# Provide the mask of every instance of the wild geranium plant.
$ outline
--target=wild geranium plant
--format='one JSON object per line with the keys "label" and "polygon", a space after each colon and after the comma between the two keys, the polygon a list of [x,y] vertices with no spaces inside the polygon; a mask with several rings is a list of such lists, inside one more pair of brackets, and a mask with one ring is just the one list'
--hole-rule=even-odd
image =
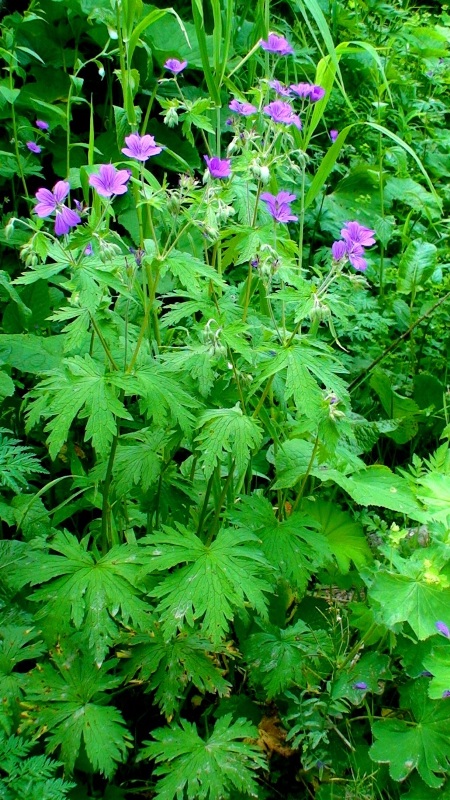
{"label": "wild geranium plant", "polygon": [[[334,115],[348,98],[334,49],[311,68],[294,34],[255,26],[254,46],[228,60],[231,29],[216,7],[212,63],[197,4],[193,12],[206,91],[189,81],[200,66],[183,42],[167,52],[146,34],[167,12],[116,2],[94,10],[118,51],[106,46],[101,58],[116,58],[125,107],[114,109],[117,149],[105,158],[107,136],[95,137],[93,110],[87,139],[78,143],[87,163],[67,158],[68,172],[57,181],[37,175],[29,214],[9,220],[7,235],[21,234],[22,275],[0,281],[11,304],[0,340],[4,398],[15,398],[12,377],[19,376],[21,440],[5,425],[0,438],[0,513],[7,535],[0,541],[2,722],[5,762],[0,765],[0,792],[24,791],[25,763],[41,771],[36,790],[58,800],[74,791],[88,798],[150,796],[164,800],[310,796],[322,800],[379,797],[418,799],[444,785],[450,757],[449,663],[448,420],[437,452],[397,471],[386,455],[386,441],[404,447],[435,407],[419,379],[416,399],[406,396],[379,365],[432,313],[430,304],[412,317],[420,275],[428,275],[431,243],[418,240],[400,263],[399,294],[411,295],[410,305],[395,298],[401,338],[373,350],[374,303],[382,290],[391,236],[397,248],[396,219],[385,214],[382,175],[373,214],[349,198],[349,186],[371,190],[374,170],[364,169],[337,190],[328,187],[353,159],[343,148],[351,127]],[[157,76],[141,110],[136,52],[139,43],[160,54]],[[30,121],[29,158],[51,149],[55,117]],[[382,122],[368,121],[368,130],[387,136]],[[412,150],[395,134],[396,155]],[[320,7],[312,5],[321,30],[327,30]],[[77,72],[71,91],[82,91]]]}

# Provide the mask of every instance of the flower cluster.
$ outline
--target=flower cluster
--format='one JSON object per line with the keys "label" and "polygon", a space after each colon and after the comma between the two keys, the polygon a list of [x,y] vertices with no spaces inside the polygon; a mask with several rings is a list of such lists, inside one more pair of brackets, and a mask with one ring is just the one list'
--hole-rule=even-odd
{"label": "flower cluster", "polygon": [[319,85],[306,83],[300,83],[296,84],[291,84],[290,89],[293,93],[302,98],[307,98],[313,103],[317,102],[322,99],[325,95],[325,89]]}
{"label": "flower cluster", "polygon": [[342,240],[335,241],[332,246],[332,258],[337,262],[347,258],[352,266],[359,271],[365,271],[367,268],[367,262],[364,256],[365,248],[375,244],[374,234],[376,232],[362,225],[355,221],[351,222],[346,222],[344,228],[341,229]]}

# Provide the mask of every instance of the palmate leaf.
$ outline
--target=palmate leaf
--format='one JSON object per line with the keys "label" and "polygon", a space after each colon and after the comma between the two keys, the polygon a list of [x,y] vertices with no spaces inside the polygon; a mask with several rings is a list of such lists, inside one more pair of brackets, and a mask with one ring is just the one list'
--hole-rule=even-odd
{"label": "palmate leaf", "polygon": [[318,524],[320,533],[325,537],[331,552],[336,559],[340,571],[345,574],[349,571],[351,562],[359,569],[372,561],[373,557],[365,537],[362,526],[347,512],[341,510],[336,504],[320,499],[316,501],[304,503],[303,508]]}
{"label": "palmate leaf", "polygon": [[35,619],[50,618],[50,622],[60,632],[67,629],[70,620],[76,628],[86,632],[88,645],[97,664],[101,665],[112,642],[117,636],[119,623],[126,624],[131,621],[136,627],[146,626],[148,622],[148,605],[141,600],[138,588],[138,573],[145,562],[145,555],[143,549],[127,544],[114,547],[104,556],[96,560],[93,554],[86,550],[87,541],[80,543],[72,534],[59,532],[51,542],[51,549],[61,555],[51,555],[40,550],[31,550],[25,563],[18,566],[18,572],[22,585],[48,583],[31,595],[32,601],[41,603]]}
{"label": "palmate leaf", "polygon": [[265,618],[267,601],[264,593],[272,590],[265,578],[269,566],[258,546],[258,538],[249,532],[222,529],[211,544],[204,544],[197,535],[182,525],[178,525],[178,530],[164,526],[162,531],[146,537],[141,541],[149,546],[149,552],[152,556],[150,567],[151,571],[172,570],[149,594],[159,600],[157,611],[160,615],[163,634],[169,639],[186,623],[192,627],[196,620],[202,620],[202,633],[212,641],[214,645],[219,645],[227,631],[236,609],[242,609],[248,604]]}
{"label": "palmate leaf", "polygon": [[443,783],[445,774],[448,773],[450,757],[450,706],[448,702],[431,700],[427,697],[427,679],[419,679],[407,685],[401,692],[400,708],[412,710],[415,722],[405,719],[388,719],[374,722],[371,729],[376,740],[368,753],[373,761],[389,764],[389,771],[392,778],[397,781],[403,781],[415,768],[428,786],[438,789]]}
{"label": "palmate leaf", "polygon": [[297,623],[285,629],[270,625],[265,626],[264,632],[253,634],[249,637],[248,642],[244,647],[244,655],[249,666],[252,683],[262,685],[267,693],[267,698],[271,699],[293,685],[306,687],[307,681],[307,676],[312,664],[327,652],[331,652],[332,646],[328,636],[324,631],[312,630],[300,619]]}
{"label": "palmate leaf", "polygon": [[207,478],[212,474],[217,464],[223,461],[226,453],[230,453],[235,462],[238,473],[242,475],[248,464],[251,453],[254,449],[259,449],[262,441],[262,431],[257,420],[243,414],[239,404],[232,408],[216,409],[203,412],[199,417],[198,425],[201,430],[196,439],[200,446],[200,462]]}
{"label": "palmate leaf", "polygon": [[404,559],[397,555],[391,557],[397,572],[380,570],[375,573],[374,580],[369,590],[369,598],[377,602],[376,619],[392,629],[397,623],[408,622],[419,639],[423,640],[436,633],[436,622],[447,619],[450,602],[450,590],[446,576],[440,573],[447,560],[436,549],[429,548],[415,551],[409,559]]}
{"label": "palmate leaf", "polygon": [[30,396],[36,398],[29,409],[27,426],[29,430],[41,417],[52,418],[47,424],[45,430],[50,432],[48,439],[50,458],[55,459],[67,439],[70,427],[76,416],[88,418],[84,440],[92,440],[93,447],[101,456],[106,457],[112,440],[117,431],[115,418],[132,419],[116,395],[117,393],[103,367],[86,354],[84,358],[77,356],[64,360],[65,370],[52,375],[43,381],[31,392]]}
{"label": "palmate leaf", "polygon": [[58,749],[60,758],[69,774],[73,772],[78,754],[83,744],[92,768],[109,778],[113,775],[118,764],[125,760],[129,737],[122,717],[119,711],[109,703],[110,698],[106,691],[115,688],[120,682],[120,677],[114,677],[108,674],[117,662],[113,661],[98,669],[88,657],[84,657],[79,653],[66,653],[54,658],[55,667],[46,662],[33,672],[28,686],[27,699],[30,709],[29,716],[32,726],[39,731],[47,731],[47,751],[53,753]]}
{"label": "palmate leaf", "polygon": [[143,429],[120,437],[114,464],[115,492],[121,497],[138,485],[146,493],[150,486],[158,479],[161,469],[161,451],[169,439],[163,430],[150,431],[149,429]]}
{"label": "palmate leaf", "polygon": [[312,573],[331,556],[331,552],[323,535],[318,532],[316,523],[310,516],[297,512],[281,522],[276,519],[272,505],[266,498],[254,495],[242,498],[237,509],[230,513],[229,518],[238,528],[249,531],[257,536],[261,543],[261,548],[268,561],[275,570],[275,576],[285,579],[302,593]]}
{"label": "palmate leaf", "polygon": [[160,632],[156,630],[150,634],[133,636],[131,642],[132,647],[130,660],[126,665],[126,675],[130,678],[136,676],[143,682],[148,682],[148,689],[155,691],[155,698],[167,719],[171,719],[174,713],[179,707],[191,683],[202,693],[218,693],[221,697],[228,692],[230,685],[223,677],[216,655],[211,654],[211,643],[194,632],[183,632],[170,641],[166,641]]}
{"label": "palmate leaf", "polygon": [[186,797],[190,800],[216,800],[236,797],[239,792],[254,797],[258,797],[258,785],[255,779],[257,770],[266,768],[266,762],[259,747],[250,740],[258,739],[258,731],[252,724],[241,718],[232,723],[230,714],[226,714],[217,721],[210,736],[205,740],[200,737],[194,724],[182,719],[179,725],[157,729],[151,733],[156,741],[147,743],[140,757],[154,759],[158,765],[154,771],[155,775],[164,776],[157,782],[155,800],[182,800]]}
{"label": "palmate leaf", "polygon": [[198,401],[180,385],[179,381],[170,375],[169,370],[159,363],[151,362],[143,366],[139,366],[133,373],[122,375],[115,375],[113,380],[114,385],[124,390],[126,396],[137,396],[141,397],[140,406],[141,412],[158,426],[165,427],[172,422],[179,424],[183,431],[187,433],[192,430],[194,419],[192,411],[199,407]]}

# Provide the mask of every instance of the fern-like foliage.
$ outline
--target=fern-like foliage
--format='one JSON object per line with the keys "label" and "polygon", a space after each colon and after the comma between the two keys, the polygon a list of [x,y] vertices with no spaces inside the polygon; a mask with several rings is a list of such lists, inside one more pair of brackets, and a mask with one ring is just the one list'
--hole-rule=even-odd
{"label": "fern-like foliage", "polygon": [[19,565],[18,571],[22,584],[47,584],[33,593],[31,599],[41,604],[35,619],[50,618],[57,632],[66,631],[69,619],[77,630],[82,628],[87,634],[87,643],[97,664],[101,665],[111,644],[118,634],[118,624],[131,622],[138,628],[148,626],[148,605],[141,600],[138,585],[138,574],[146,560],[144,550],[127,544],[114,547],[105,556],[98,558],[88,550],[87,539],[80,542],[70,533],[58,532],[50,544],[54,555],[37,548],[31,551],[26,562]]}
{"label": "fern-like foliage", "polygon": [[46,471],[41,465],[38,459],[33,453],[31,448],[21,445],[19,440],[12,437],[6,429],[0,428],[0,485],[18,493],[27,485],[29,476],[35,473],[45,473]]}
{"label": "fern-like foliage", "polygon": [[16,736],[6,737],[0,732],[0,800],[63,800],[74,785],[60,778],[55,776],[61,766],[59,762],[44,756],[29,755],[34,743],[26,742],[21,738]]}
{"label": "fern-like foliage", "polygon": [[242,609],[248,604],[262,616],[266,616],[266,593],[272,590],[266,578],[269,565],[259,548],[257,537],[249,532],[222,529],[211,544],[206,544],[193,532],[184,526],[178,524],[178,530],[164,526],[163,531],[145,537],[142,541],[148,545],[153,557],[151,567],[153,571],[173,570],[149,593],[160,601],[156,611],[160,615],[163,634],[169,639],[187,623],[190,627],[198,620],[202,620],[202,633],[216,645],[220,644],[237,609]]}
{"label": "fern-like foliage", "polygon": [[157,630],[155,632],[133,636],[131,642],[132,646],[131,657],[126,667],[127,678],[137,676],[141,682],[147,682],[149,691],[153,690],[158,704],[169,721],[179,707],[190,685],[194,685],[202,694],[208,692],[223,695],[229,691],[230,685],[223,677],[219,661],[220,653],[211,654],[211,643],[192,631],[186,631],[166,642],[161,632]]}
{"label": "fern-like foliage", "polygon": [[27,699],[28,717],[22,728],[29,727],[39,734],[47,730],[47,751],[52,753],[59,749],[59,756],[69,774],[73,772],[78,755],[82,747],[93,769],[108,777],[113,776],[118,764],[125,760],[129,743],[129,737],[121,714],[111,703],[107,691],[119,686],[120,678],[109,674],[118,662],[114,661],[106,663],[99,669],[88,656],[82,656],[79,652],[71,651],[54,656],[54,666],[46,662],[32,673],[28,686]]}
{"label": "fern-like foliage", "polygon": [[190,800],[215,800],[233,798],[240,792],[245,796],[258,797],[258,785],[256,781],[256,771],[266,767],[266,763],[259,747],[251,741],[257,739],[258,735],[257,729],[246,720],[241,718],[232,723],[232,717],[229,713],[217,721],[211,734],[206,740],[200,737],[194,724],[182,719],[179,725],[154,730],[152,734],[156,741],[147,743],[141,754],[141,758],[154,758],[158,765],[153,773],[161,777],[156,786],[156,800],[181,800],[186,797]]}

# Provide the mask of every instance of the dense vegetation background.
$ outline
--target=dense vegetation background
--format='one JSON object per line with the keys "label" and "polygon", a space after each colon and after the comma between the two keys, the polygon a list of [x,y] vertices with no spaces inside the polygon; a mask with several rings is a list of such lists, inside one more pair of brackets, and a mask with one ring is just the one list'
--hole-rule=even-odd
{"label": "dense vegetation background", "polygon": [[166,9],[137,0],[33,0],[0,3],[0,212],[0,402],[0,799],[9,800],[209,799],[428,800],[450,798],[450,430],[448,376],[449,330],[449,15],[445,6],[407,2],[298,0],[270,5],[269,0],[195,0]]}

